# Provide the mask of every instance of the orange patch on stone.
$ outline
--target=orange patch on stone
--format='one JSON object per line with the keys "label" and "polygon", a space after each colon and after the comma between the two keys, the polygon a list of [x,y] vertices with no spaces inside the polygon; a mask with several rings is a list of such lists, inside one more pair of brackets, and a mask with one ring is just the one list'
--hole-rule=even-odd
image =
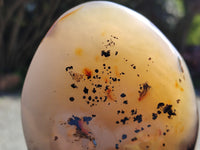
{"label": "orange patch on stone", "polygon": [[182,91],[183,93],[184,89],[178,84],[177,80],[175,83],[175,88],[180,89],[180,91]]}
{"label": "orange patch on stone", "polygon": [[112,95],[112,91],[109,87],[106,91],[107,95],[107,98],[111,100],[115,100],[114,99]]}
{"label": "orange patch on stone", "polygon": [[84,68],[83,70],[83,74],[87,76],[87,78],[91,78],[92,74],[92,70],[91,70],[88,68]]}
{"label": "orange patch on stone", "polygon": [[75,50],[75,54],[78,56],[82,56],[83,52],[83,49],[79,48],[76,48]]}
{"label": "orange patch on stone", "polygon": [[158,134],[160,137],[162,133],[161,129],[158,129]]}
{"label": "orange patch on stone", "polygon": [[143,97],[139,97],[138,100],[138,101],[142,101],[147,95],[148,94],[144,95]]}
{"label": "orange patch on stone", "polygon": [[84,128],[84,123],[81,119],[80,121],[79,119],[78,124],[81,129],[81,130],[84,134],[88,135],[89,131],[88,133],[87,129]]}
{"label": "orange patch on stone", "polygon": [[171,104],[172,106],[172,101],[170,100],[166,100],[167,105],[168,104]]}
{"label": "orange patch on stone", "polygon": [[183,132],[184,130],[184,125],[180,122],[179,122],[175,125],[174,130],[174,132],[177,134],[179,134]]}
{"label": "orange patch on stone", "polygon": [[108,83],[108,79],[106,77],[105,79],[105,83]]}
{"label": "orange patch on stone", "polygon": [[106,34],[105,30],[104,32],[101,33],[101,36],[105,36]]}
{"label": "orange patch on stone", "polygon": [[184,126],[181,126],[180,128],[180,132],[181,134],[184,130]]}
{"label": "orange patch on stone", "polygon": [[[74,133],[75,132],[77,131],[73,128],[74,129],[69,129],[67,132],[67,136],[69,137],[73,137]],[[54,135],[53,134],[53,136],[54,136]]]}
{"label": "orange patch on stone", "polygon": [[175,85],[175,87],[178,88],[179,86],[176,80]]}
{"label": "orange patch on stone", "polygon": [[75,13],[81,9],[81,7],[79,8],[74,10],[68,13],[64,16],[59,19],[59,21],[62,21],[69,16]]}
{"label": "orange patch on stone", "polygon": [[151,92],[147,92],[144,96],[138,98],[138,101],[142,101],[144,99],[151,94],[149,93]]}
{"label": "orange patch on stone", "polygon": [[96,56],[95,59],[96,62],[98,62],[100,58],[99,56]]}
{"label": "orange patch on stone", "polygon": [[118,66],[114,66],[115,73],[117,77],[120,77],[120,72],[119,74]]}

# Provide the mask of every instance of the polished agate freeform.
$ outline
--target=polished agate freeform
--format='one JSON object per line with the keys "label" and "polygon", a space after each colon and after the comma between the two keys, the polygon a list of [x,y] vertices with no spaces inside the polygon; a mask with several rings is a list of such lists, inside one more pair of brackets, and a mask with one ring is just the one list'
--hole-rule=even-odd
{"label": "polished agate freeform", "polygon": [[23,127],[27,144],[29,150],[141,150],[145,149],[158,150],[162,149],[171,150],[186,150],[193,149],[196,141],[198,122],[197,109],[194,91],[190,76],[184,61],[178,52],[162,33],[149,21],[141,15],[130,9],[114,3],[98,1],[85,3],[74,8],[66,12],[55,22],[42,41],[32,61],[25,80],[22,96],[22,113]]}

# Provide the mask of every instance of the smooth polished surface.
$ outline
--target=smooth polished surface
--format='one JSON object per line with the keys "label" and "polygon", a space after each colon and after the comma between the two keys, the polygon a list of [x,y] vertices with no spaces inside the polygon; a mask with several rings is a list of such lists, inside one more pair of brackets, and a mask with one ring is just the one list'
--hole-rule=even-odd
{"label": "smooth polished surface", "polygon": [[[22,128],[21,118],[20,107],[20,96],[18,95],[3,95],[5,96],[0,96],[0,119],[1,117],[0,126],[0,134],[2,135],[0,139],[0,150],[14,150],[12,149],[19,150],[27,150],[27,149],[24,138]],[[197,141],[195,148],[195,150],[199,150],[200,148],[200,131],[199,129]],[[198,109],[200,109],[200,99],[198,96],[197,99]],[[199,115],[200,117],[200,113],[199,111]]]}
{"label": "smooth polished surface", "polygon": [[195,143],[198,126],[198,121],[196,101],[192,84],[187,68],[182,58],[171,44],[159,30],[141,15],[123,6],[107,2],[90,2],[76,7],[63,14],[55,23],[49,31],[41,43],[34,57],[29,69],[24,86],[22,97],[22,115],[24,131],[29,150],[64,150],[68,149],[79,150],[93,149],[100,150],[126,149],[130,150],[145,149],[166,149],[175,150],[192,149]]}

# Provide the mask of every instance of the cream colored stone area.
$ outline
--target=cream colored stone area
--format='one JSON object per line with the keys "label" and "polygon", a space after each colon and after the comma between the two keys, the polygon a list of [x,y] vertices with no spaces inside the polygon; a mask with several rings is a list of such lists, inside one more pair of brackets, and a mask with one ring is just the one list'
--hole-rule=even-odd
{"label": "cream colored stone area", "polygon": [[[1,117],[0,124],[0,150],[27,150],[25,142],[23,135],[21,120],[20,111],[20,96],[0,96],[0,119]],[[200,150],[200,132],[199,130],[199,134],[195,150]],[[198,97],[197,100],[197,102],[199,110],[200,110],[200,97]]]}

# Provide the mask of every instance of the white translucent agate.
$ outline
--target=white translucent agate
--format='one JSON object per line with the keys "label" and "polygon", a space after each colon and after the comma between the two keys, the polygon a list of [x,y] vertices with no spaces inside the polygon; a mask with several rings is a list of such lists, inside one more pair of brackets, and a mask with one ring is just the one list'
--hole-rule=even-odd
{"label": "white translucent agate", "polygon": [[194,91],[188,70],[182,58],[177,51],[161,32],[150,22],[141,15],[132,10],[117,4],[109,2],[99,1],[85,3],[74,8],[68,11],[64,14],[56,21],[42,41],[33,59],[25,80],[22,96],[22,114],[23,126],[26,140],[29,150],[113,150],[117,149],[124,150],[140,150],[147,149],[156,150],[160,149],[173,150],[181,150],[192,149],[196,140],[198,117]]}

